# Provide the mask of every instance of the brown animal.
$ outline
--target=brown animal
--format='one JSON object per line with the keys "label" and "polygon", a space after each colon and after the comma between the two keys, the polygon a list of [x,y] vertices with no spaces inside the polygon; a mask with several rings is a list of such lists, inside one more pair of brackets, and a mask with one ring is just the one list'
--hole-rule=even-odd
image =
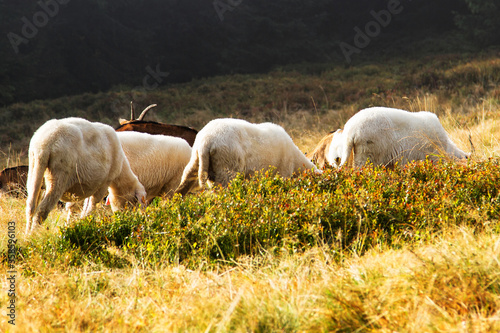
{"label": "brown animal", "polygon": [[153,104],[144,109],[141,114],[137,119],[134,119],[134,110],[131,102],[131,120],[120,119],[120,126],[114,130],[118,132],[123,131],[133,131],[154,134],[158,134],[178,137],[182,138],[188,142],[190,146],[193,146],[194,141],[198,132],[198,131],[192,128],[184,126],[175,125],[160,123],[152,121],[144,121],[143,119],[148,110],[156,106],[156,104]]}
{"label": "brown animal", "polygon": [[26,197],[27,195],[26,184],[29,166],[25,165],[7,168],[6,168],[0,172],[0,192],[8,194],[17,197]]}
{"label": "brown animal", "polygon": [[335,132],[331,132],[323,137],[315,148],[312,153],[307,154],[307,158],[317,165],[318,168],[322,169],[324,166],[329,164],[328,157],[327,157],[330,147],[334,133]]}
{"label": "brown animal", "polygon": [[[4,193],[13,196],[17,198],[23,198],[27,197],[27,190],[26,186],[29,166],[25,165],[7,168],[6,168],[0,172],[0,193]],[[58,205],[59,208],[64,208],[65,204],[59,200]],[[45,184],[42,185],[42,190],[45,190]]]}

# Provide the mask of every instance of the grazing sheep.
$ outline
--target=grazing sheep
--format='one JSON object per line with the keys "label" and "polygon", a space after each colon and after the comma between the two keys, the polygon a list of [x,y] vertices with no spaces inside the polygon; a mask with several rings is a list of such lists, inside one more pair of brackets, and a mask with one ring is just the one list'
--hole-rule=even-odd
{"label": "grazing sheep", "polygon": [[209,122],[198,134],[194,143],[190,161],[184,170],[181,183],[176,191],[182,195],[200,188],[204,187],[207,181],[217,183],[226,186],[239,173],[249,176],[257,171],[274,167],[279,174],[284,177],[289,177],[300,169],[313,169],[320,172],[314,165],[297,147],[282,127],[271,123],[253,124],[243,120],[235,119],[217,119]]}
{"label": "grazing sheep", "polygon": [[340,166],[352,163],[356,167],[362,167],[368,160],[375,165],[393,167],[397,163],[404,165],[411,161],[428,159],[435,161],[444,156],[457,159],[466,158],[470,155],[461,150],[452,142],[435,114],[426,111],[412,112],[397,109],[382,107],[374,107],[361,110],[346,122],[343,132],[339,133],[342,154],[338,156],[339,147],[330,148],[332,158],[341,157]]}
{"label": "grazing sheep", "polygon": [[[180,183],[184,168],[190,160],[191,154],[191,146],[183,139],[176,137],[161,135],[153,135],[145,133],[135,132],[118,132],[117,134],[123,149],[133,171],[145,188],[147,195],[146,199],[148,203],[156,196],[165,195],[170,198]],[[110,202],[123,200],[120,198],[116,198],[113,193],[107,197]]]}
{"label": "grazing sheep", "polygon": [[[145,190],[132,171],[121,146],[115,131],[112,127],[99,123],[93,123],[80,118],[67,118],[58,120],[51,120],[42,125],[34,134],[30,142],[29,151],[29,170],[27,184],[28,195],[26,210],[26,233],[32,231],[45,220],[59,200],[70,202],[80,201],[86,198],[91,197],[84,206],[81,216],[85,216],[93,209],[95,204],[103,199],[108,189],[116,196],[121,196],[127,201],[133,203],[144,200],[146,194]],[[40,203],[38,199],[44,178],[46,190]],[[113,212],[123,206],[112,205]]]}

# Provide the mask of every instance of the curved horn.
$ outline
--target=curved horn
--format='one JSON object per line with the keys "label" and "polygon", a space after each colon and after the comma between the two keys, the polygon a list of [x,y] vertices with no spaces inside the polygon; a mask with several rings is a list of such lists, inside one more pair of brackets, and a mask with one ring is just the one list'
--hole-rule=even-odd
{"label": "curved horn", "polygon": [[133,101],[131,101],[130,104],[131,112],[131,116],[130,120],[134,120],[135,118],[133,103]]}
{"label": "curved horn", "polygon": [[152,104],[145,108],[137,119],[138,120],[143,120],[144,117],[147,112],[148,111],[152,108],[157,106],[157,104]]}

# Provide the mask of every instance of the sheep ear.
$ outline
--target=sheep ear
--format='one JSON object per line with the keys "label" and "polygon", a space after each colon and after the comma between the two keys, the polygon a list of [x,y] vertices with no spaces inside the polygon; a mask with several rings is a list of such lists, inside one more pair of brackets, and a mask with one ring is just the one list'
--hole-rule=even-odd
{"label": "sheep ear", "polygon": [[106,200],[105,205],[108,206],[110,205],[110,199],[109,194],[106,198]]}

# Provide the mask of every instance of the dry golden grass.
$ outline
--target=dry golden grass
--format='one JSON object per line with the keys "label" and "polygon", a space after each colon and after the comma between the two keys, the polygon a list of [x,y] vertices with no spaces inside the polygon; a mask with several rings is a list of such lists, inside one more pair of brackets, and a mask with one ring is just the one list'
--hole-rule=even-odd
{"label": "dry golden grass", "polygon": [[[431,245],[397,250],[375,249],[362,257],[347,258],[341,263],[334,262],[330,256],[331,249],[315,248],[303,254],[272,256],[268,254],[260,258],[243,258],[231,269],[193,271],[174,265],[159,269],[132,268],[91,270],[87,267],[57,269],[41,261],[30,263],[36,268],[31,276],[19,278],[16,327],[0,326],[10,332],[84,332],[259,332],[282,331],[350,331],[355,327],[362,331],[390,332],[497,332],[500,328],[500,299],[498,291],[500,287],[500,241],[497,236],[485,234],[476,237],[471,229],[448,230]],[[4,292],[0,297],[2,305],[6,304],[6,296]]]}
{"label": "dry golden grass", "polygon": [[488,291],[493,286],[498,287],[499,279],[499,257],[500,241],[497,236],[488,235],[474,236],[472,230],[462,229],[446,230],[448,231],[431,245],[424,246],[413,249],[393,250],[381,252],[377,251],[354,260],[342,270],[345,275],[341,281],[337,281],[340,289],[334,292],[334,300],[340,304],[350,304],[354,308],[358,305],[361,309],[359,316],[363,315],[367,326],[380,331],[425,332],[429,331],[450,332],[494,332],[500,329],[500,313],[497,309],[500,301],[498,293]]}

